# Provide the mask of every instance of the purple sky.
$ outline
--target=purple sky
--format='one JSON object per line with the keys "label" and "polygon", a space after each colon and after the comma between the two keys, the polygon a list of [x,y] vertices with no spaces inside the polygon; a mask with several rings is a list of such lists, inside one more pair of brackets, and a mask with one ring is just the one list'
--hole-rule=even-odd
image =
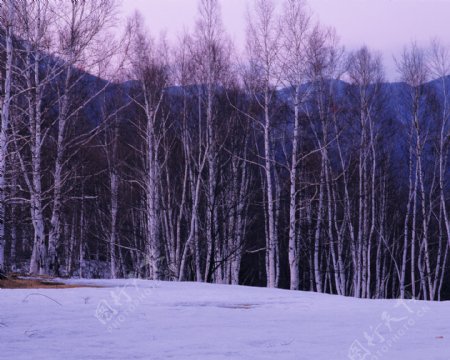
{"label": "purple sky", "polygon": [[[322,24],[335,27],[343,45],[350,50],[365,44],[370,48],[382,53],[386,67],[387,75],[390,80],[395,80],[396,76],[393,56],[398,56],[404,46],[415,39],[419,44],[426,44],[431,38],[438,37],[445,45],[450,46],[450,0],[309,0],[308,3],[315,16]],[[146,20],[150,32],[156,36],[162,31],[166,30],[169,39],[176,39],[177,35],[185,28],[192,28],[196,18],[198,0],[123,0],[123,11],[126,17],[138,9]],[[246,15],[246,8],[252,4],[252,0],[221,0],[224,27],[237,45],[238,49],[242,49],[245,41]],[[282,0],[275,0],[276,4],[281,4]]]}

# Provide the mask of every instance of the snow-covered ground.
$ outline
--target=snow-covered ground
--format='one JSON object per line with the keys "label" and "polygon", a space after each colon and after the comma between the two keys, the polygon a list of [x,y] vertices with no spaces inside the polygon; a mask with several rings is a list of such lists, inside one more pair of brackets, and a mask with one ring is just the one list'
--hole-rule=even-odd
{"label": "snow-covered ground", "polygon": [[86,359],[181,359],[204,360],[229,359],[311,359],[318,360],[343,359],[360,360],[385,359],[450,360],[450,302],[439,303],[387,300],[363,300],[311,293],[269,289],[189,283],[154,282],[141,280],[101,280],[95,281],[71,280],[68,282],[106,286],[101,288],[0,290],[0,359],[14,360],[27,359],[59,360]]}

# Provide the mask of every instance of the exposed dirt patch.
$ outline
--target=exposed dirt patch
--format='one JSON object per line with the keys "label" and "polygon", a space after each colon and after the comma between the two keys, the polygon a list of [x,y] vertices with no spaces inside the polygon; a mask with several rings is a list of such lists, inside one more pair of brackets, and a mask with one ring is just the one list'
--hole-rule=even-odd
{"label": "exposed dirt patch", "polygon": [[254,304],[226,304],[219,307],[234,309],[246,309],[246,310],[255,308],[258,305]]}
{"label": "exposed dirt patch", "polygon": [[225,303],[177,303],[176,306],[189,307],[215,307],[231,309],[242,309],[247,310],[252,309],[259,306],[259,304],[243,303],[234,304],[232,303],[229,304]]}
{"label": "exposed dirt patch", "polygon": [[62,288],[60,289],[69,288],[96,287],[97,286],[74,285],[69,284],[65,284],[61,282],[53,281],[51,277],[46,276],[32,277],[29,278],[25,277],[21,277],[14,275],[8,275],[6,278],[0,279],[0,288],[7,289],[51,289]]}

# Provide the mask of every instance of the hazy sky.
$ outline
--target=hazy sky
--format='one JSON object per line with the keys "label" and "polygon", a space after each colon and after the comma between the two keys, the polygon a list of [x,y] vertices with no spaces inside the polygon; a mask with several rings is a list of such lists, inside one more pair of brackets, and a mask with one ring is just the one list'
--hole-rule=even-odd
{"label": "hazy sky", "polygon": [[[343,45],[350,50],[365,44],[370,48],[382,52],[388,76],[391,80],[395,80],[396,76],[393,56],[398,56],[404,46],[414,40],[421,44],[426,44],[430,39],[435,37],[440,38],[445,45],[450,45],[450,0],[309,0],[308,4],[315,16],[322,24],[335,27]],[[123,0],[123,12],[126,17],[138,9],[142,13],[152,34],[157,35],[162,31],[166,30],[169,39],[176,39],[177,35],[185,28],[192,28],[196,18],[198,0]],[[246,17],[246,8],[252,4],[252,0],[220,0],[222,8],[224,26],[239,48],[243,48],[245,39]],[[281,4],[283,0],[275,0],[276,4]]]}

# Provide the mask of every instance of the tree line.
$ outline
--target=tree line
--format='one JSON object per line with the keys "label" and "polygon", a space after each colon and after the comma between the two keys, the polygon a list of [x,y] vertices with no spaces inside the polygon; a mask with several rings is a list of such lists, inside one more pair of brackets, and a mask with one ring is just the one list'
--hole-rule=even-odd
{"label": "tree line", "polygon": [[163,37],[157,41],[147,31],[139,13],[129,19],[123,37],[117,39],[117,4],[112,0],[3,0],[0,12],[0,95],[1,117],[0,140],[0,270],[64,276],[97,277],[143,277],[156,280],[182,280],[288,288],[367,298],[409,297],[436,300],[449,296],[447,256],[450,243],[449,202],[449,120],[450,58],[447,49],[435,40],[425,49],[412,42],[396,60],[399,83],[386,83],[381,55],[365,47],[349,52],[342,47],[334,30],[317,24],[303,0],[254,0],[247,16],[246,54],[241,57],[223,27],[218,0],[200,0],[195,28],[171,44]]}

